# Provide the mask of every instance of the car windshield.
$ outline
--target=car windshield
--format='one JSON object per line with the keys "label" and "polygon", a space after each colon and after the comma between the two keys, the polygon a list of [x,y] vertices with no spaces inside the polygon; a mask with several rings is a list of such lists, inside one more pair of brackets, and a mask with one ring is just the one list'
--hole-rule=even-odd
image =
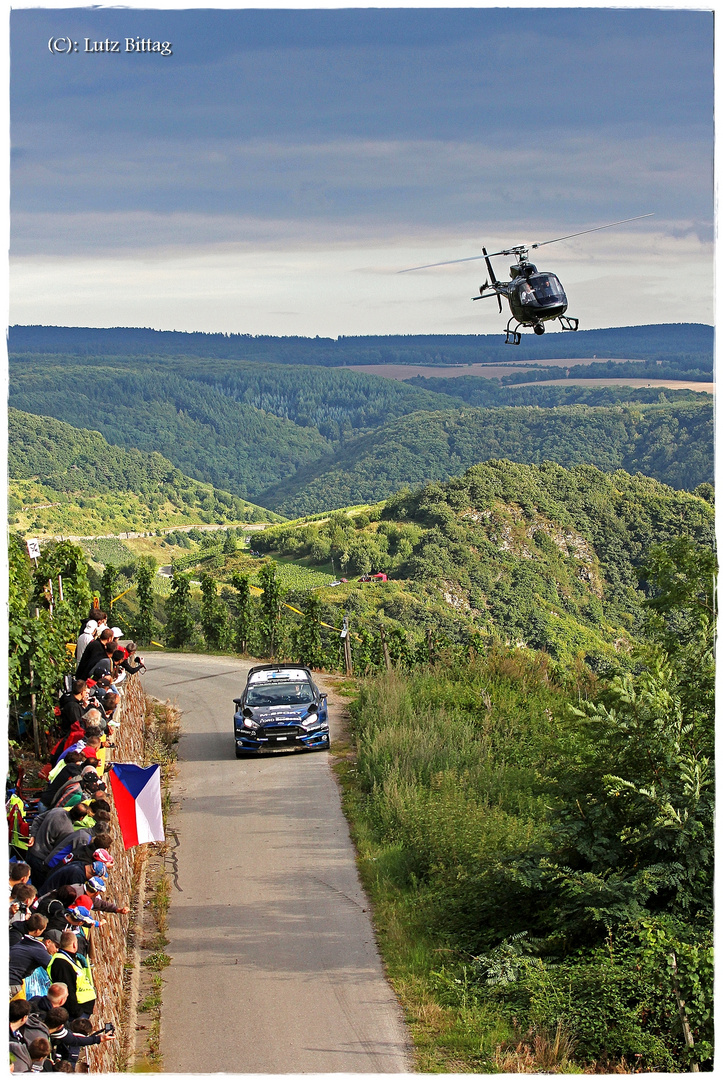
{"label": "car windshield", "polygon": [[311,685],[307,682],[274,682],[250,687],[247,694],[246,704],[251,707],[284,705],[291,706],[311,704],[314,700]]}

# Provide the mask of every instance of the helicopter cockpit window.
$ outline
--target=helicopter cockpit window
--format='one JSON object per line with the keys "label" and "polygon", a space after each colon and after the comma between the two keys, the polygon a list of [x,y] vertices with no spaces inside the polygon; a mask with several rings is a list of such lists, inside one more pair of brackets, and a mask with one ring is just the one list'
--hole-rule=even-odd
{"label": "helicopter cockpit window", "polygon": [[528,284],[534,289],[535,299],[539,305],[544,306],[566,302],[566,297],[563,289],[557,277],[553,274],[537,274],[530,277]]}

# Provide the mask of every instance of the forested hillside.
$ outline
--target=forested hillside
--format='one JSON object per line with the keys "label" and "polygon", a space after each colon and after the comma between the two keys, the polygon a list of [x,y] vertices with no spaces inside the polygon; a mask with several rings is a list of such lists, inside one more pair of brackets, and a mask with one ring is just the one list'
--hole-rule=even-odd
{"label": "forested hillside", "polygon": [[[456,475],[477,462],[500,456],[527,462],[595,463],[604,469],[641,470],[673,486],[691,488],[712,478],[712,409],[669,401],[659,392],[654,396],[660,407],[633,405],[630,399],[639,400],[628,388],[601,388],[605,400],[628,400],[627,408],[521,409],[464,407],[464,394],[475,400],[479,390],[461,377],[460,398],[452,395],[454,379],[445,381],[446,393],[344,370],[183,358],[38,355],[23,354],[10,357],[10,404],[27,412],[52,416],[80,428],[97,428],[110,443],[165,455],[184,474],[288,514],[306,513],[383,498],[402,486]],[[543,385],[509,390],[496,384],[484,389],[500,404],[522,400],[537,404],[564,402],[572,388]]]}
{"label": "forested hillside", "polygon": [[633,473],[640,471],[674,487],[691,489],[713,478],[713,422],[711,405],[685,405],[668,406],[583,407],[470,409],[415,414],[393,422],[341,449],[337,454],[299,471],[293,479],[264,491],[261,501],[287,516],[312,513],[322,507],[333,508],[386,497],[404,485],[447,479],[476,463],[499,456],[520,462],[539,463],[548,460],[568,466],[590,462],[606,472],[621,468]]}
{"label": "forested hillside", "polygon": [[552,463],[535,466],[497,460],[474,467],[458,478],[394,496],[373,513],[332,514],[327,522],[276,526],[252,536],[252,546],[270,554],[303,558],[311,565],[327,564],[332,557],[347,576],[382,571],[394,580],[362,592],[353,583],[319,595],[354,612],[355,625],[374,627],[382,614],[411,635],[417,647],[427,626],[457,635],[474,630],[525,644],[570,662],[577,652],[602,657],[639,632],[645,593],[641,570],[648,548],[676,539],[682,532],[701,544],[712,545],[714,516],[709,485],[696,494],[676,491],[642,475],[632,476],[621,470],[606,474],[587,464],[568,469]]}
{"label": "forested hillside", "polygon": [[626,359],[648,358],[674,360],[682,370],[696,368],[711,372],[713,360],[713,327],[702,324],[673,323],[547,334],[543,337],[525,335],[520,346],[513,349],[504,345],[501,335],[431,335],[343,337],[336,339],[190,333],[134,328],[93,328],[37,326],[12,326],[9,332],[9,351],[16,353],[66,353],[78,355],[189,355],[261,362],[331,366],[354,364],[400,363],[440,365],[552,358],[616,357]]}
{"label": "forested hillside", "polygon": [[[268,485],[293,475],[300,466],[328,454],[345,439],[421,408],[440,408],[439,395],[367,375],[319,369],[242,365],[231,362],[154,358],[94,358],[25,356],[11,359],[10,404],[24,411],[52,416],[75,426],[98,429],[110,443],[161,452],[189,475],[240,496],[257,498]],[[461,402],[443,397],[441,403],[456,408]]]}
{"label": "forested hillside", "polygon": [[18,525],[32,526],[35,532],[77,535],[143,529],[160,524],[169,525],[201,522],[212,523],[269,521],[277,516],[229,493],[185,476],[162,454],[112,446],[96,431],[79,429],[49,417],[40,417],[10,408],[8,414],[9,515]]}

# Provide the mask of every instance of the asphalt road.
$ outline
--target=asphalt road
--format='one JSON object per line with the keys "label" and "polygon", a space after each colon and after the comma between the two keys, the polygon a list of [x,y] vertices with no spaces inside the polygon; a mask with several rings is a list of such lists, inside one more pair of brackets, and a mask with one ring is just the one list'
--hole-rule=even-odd
{"label": "asphalt road", "polygon": [[[170,822],[170,837],[177,859],[177,874],[172,892],[167,950],[173,961],[164,971],[161,1047],[165,1072],[298,1073],[379,1073],[412,1071],[401,1011],[382,970],[338,792],[326,752],[277,754],[262,758],[236,760],[232,732],[233,698],[241,693],[249,663],[222,657],[152,654],[143,680],[146,692],[175,702],[183,712],[176,793],[178,804]],[[332,739],[340,710],[330,702]]]}

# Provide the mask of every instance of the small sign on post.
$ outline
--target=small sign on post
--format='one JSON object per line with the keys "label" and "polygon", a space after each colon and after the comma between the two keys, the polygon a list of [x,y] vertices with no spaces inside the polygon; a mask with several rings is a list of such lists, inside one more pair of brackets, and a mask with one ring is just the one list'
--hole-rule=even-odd
{"label": "small sign on post", "polygon": [[40,547],[38,539],[28,539],[26,542],[28,553],[30,558],[34,559],[37,567],[37,561],[40,556]]}

